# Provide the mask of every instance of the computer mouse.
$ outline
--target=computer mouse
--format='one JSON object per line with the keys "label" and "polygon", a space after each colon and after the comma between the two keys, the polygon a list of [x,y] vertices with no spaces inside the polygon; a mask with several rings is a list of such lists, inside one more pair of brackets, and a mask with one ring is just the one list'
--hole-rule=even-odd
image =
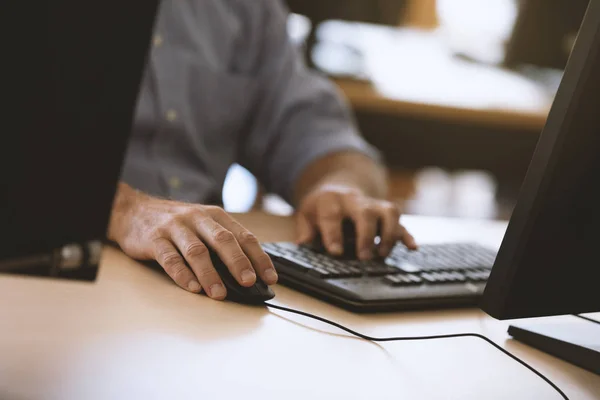
{"label": "computer mouse", "polygon": [[227,291],[226,300],[244,304],[259,305],[275,297],[273,290],[258,277],[255,284],[250,287],[245,287],[239,284],[233,276],[225,264],[214,250],[209,249],[209,253],[211,258],[212,263],[217,272],[220,276]]}

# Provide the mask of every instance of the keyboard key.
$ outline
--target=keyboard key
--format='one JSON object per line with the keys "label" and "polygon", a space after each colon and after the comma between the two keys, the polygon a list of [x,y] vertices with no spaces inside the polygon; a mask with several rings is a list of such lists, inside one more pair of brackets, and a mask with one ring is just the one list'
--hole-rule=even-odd
{"label": "keyboard key", "polygon": [[346,270],[342,268],[336,267],[325,267],[322,269],[325,269],[331,273],[331,277],[334,278],[344,278],[351,277],[353,274]]}
{"label": "keyboard key", "polygon": [[484,279],[485,280],[489,279],[490,273],[491,275],[491,270],[489,269],[483,269],[479,271],[481,275]]}
{"label": "keyboard key", "polygon": [[401,272],[408,273],[415,273],[419,272],[423,269],[422,268],[418,266],[408,262],[404,261],[396,261],[392,259],[393,260],[386,260],[386,264],[391,267],[399,269]]}
{"label": "keyboard key", "polygon": [[453,278],[455,282],[464,282],[468,279],[466,277],[463,273],[454,271],[455,272],[451,272],[452,278]]}
{"label": "keyboard key", "polygon": [[343,273],[347,275],[351,275],[352,273],[349,267],[341,266],[342,267],[337,267],[338,270]]}
{"label": "keyboard key", "polygon": [[422,281],[420,278],[415,275],[409,274],[402,274],[398,276],[405,284],[410,285],[417,285],[421,283]]}
{"label": "keyboard key", "polygon": [[432,274],[428,273],[422,273],[421,276],[422,279],[427,283],[433,284],[438,282],[437,278],[435,278]]}
{"label": "keyboard key", "polygon": [[436,279],[438,283],[451,283],[454,281],[453,280],[450,274],[446,272],[432,272],[431,275]]}
{"label": "keyboard key", "polygon": [[392,285],[393,286],[401,285],[402,284],[402,280],[397,276],[399,275],[389,275],[384,278],[384,282],[385,282]]}
{"label": "keyboard key", "polygon": [[388,273],[387,269],[375,266],[368,266],[363,269],[364,273],[370,276],[382,276],[388,274]]}
{"label": "keyboard key", "polygon": [[476,282],[482,282],[486,281],[489,277],[489,272],[487,271],[481,271],[475,270],[477,271],[470,271],[465,274],[468,280]]}
{"label": "keyboard key", "polygon": [[399,269],[395,267],[391,267],[386,265],[385,268],[385,269],[387,272],[387,274],[398,274],[404,272]]}
{"label": "keyboard key", "polygon": [[423,282],[423,281],[419,276],[412,274],[407,274],[406,276],[412,283],[419,284]]}
{"label": "keyboard key", "polygon": [[360,268],[352,266],[351,266],[347,268],[349,269],[349,270],[353,275],[360,276],[363,274],[362,270]]}
{"label": "keyboard key", "polygon": [[318,267],[310,270],[309,273],[314,276],[321,278],[328,278],[332,276],[332,275],[330,272],[323,268]]}
{"label": "keyboard key", "polygon": [[402,274],[398,274],[396,275],[389,275],[384,277],[384,282],[385,282],[394,286],[404,286],[415,285],[421,283],[422,281],[421,279],[413,275],[412,277],[408,275]]}

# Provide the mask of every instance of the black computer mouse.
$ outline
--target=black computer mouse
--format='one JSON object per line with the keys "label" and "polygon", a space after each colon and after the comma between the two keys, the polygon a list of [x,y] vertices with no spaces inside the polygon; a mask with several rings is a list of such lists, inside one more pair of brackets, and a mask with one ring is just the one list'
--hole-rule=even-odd
{"label": "black computer mouse", "polygon": [[227,291],[226,300],[244,304],[259,305],[275,297],[275,294],[269,286],[267,285],[258,277],[255,284],[250,287],[245,287],[239,284],[227,267],[214,250],[209,249],[211,260],[213,265],[220,276]]}

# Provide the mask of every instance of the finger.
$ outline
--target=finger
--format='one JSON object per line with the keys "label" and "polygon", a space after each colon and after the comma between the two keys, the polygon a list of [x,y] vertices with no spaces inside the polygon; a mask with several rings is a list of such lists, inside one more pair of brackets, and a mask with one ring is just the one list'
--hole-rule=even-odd
{"label": "finger", "polygon": [[269,285],[275,284],[279,279],[271,259],[264,251],[261,246],[257,237],[245,228],[228,214],[226,217],[220,217],[216,219],[221,225],[232,232],[236,238],[243,251],[249,259],[254,269],[265,283]]}
{"label": "finger", "polygon": [[400,234],[399,225],[400,211],[394,204],[386,202],[381,202],[379,206],[381,222],[381,240],[379,246],[379,255],[382,257],[387,257],[397,241],[401,238]]}
{"label": "finger", "polygon": [[360,198],[345,197],[345,208],[355,223],[356,228],[356,251],[359,259],[364,260],[370,260],[373,256],[374,248],[374,244],[379,216],[372,201],[365,200]]}
{"label": "finger", "polygon": [[183,256],[203,287],[209,289],[205,289],[208,295],[212,298],[219,300],[226,298],[226,290],[220,277],[214,267],[212,263],[208,249],[205,245],[192,230],[184,226],[181,226],[174,229],[171,235],[174,244],[178,247],[179,251]]}
{"label": "finger", "polygon": [[296,218],[297,224],[296,222],[297,230],[297,244],[305,244],[311,242],[314,238],[315,231],[312,225],[303,212],[299,212]]}
{"label": "finger", "polygon": [[[208,217],[204,217],[194,222],[198,233],[203,241],[209,245],[218,255],[228,268],[231,273],[240,285],[247,287],[252,286],[256,281],[256,274],[249,259],[241,248],[234,234],[212,218]],[[226,213],[223,210],[222,214]]]}
{"label": "finger", "polygon": [[340,255],[343,253],[342,238],[342,221],[344,214],[341,200],[338,195],[334,194],[323,196],[317,201],[317,225],[321,233],[323,243],[327,251],[334,255]]}
{"label": "finger", "polygon": [[408,249],[413,250],[417,250],[418,246],[415,239],[408,231],[405,227],[399,224],[397,230],[398,228],[398,236],[400,240]]}
{"label": "finger", "polygon": [[173,280],[177,284],[184,289],[196,293],[200,292],[201,286],[192,272],[185,264],[184,260],[171,242],[164,238],[160,238],[153,241],[154,256],[157,261],[163,268],[166,272]]}

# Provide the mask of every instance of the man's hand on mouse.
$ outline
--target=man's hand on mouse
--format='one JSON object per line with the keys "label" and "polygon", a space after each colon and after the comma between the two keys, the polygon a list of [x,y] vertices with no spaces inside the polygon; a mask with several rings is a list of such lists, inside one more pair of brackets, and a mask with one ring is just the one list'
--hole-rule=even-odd
{"label": "man's hand on mouse", "polygon": [[318,187],[303,198],[297,211],[298,231],[298,243],[305,243],[310,242],[319,230],[324,245],[328,252],[334,255],[341,255],[343,250],[342,220],[348,216],[353,220],[356,227],[357,254],[360,259],[365,260],[371,259],[375,253],[374,240],[377,233],[378,221],[381,221],[381,241],[377,250],[378,255],[382,257],[387,256],[397,241],[401,241],[410,249],[417,249],[416,241],[399,222],[400,214],[399,206],[391,202],[372,198],[364,194],[359,190],[350,186],[333,184],[327,184]]}
{"label": "man's hand on mouse", "polygon": [[275,284],[278,278],[270,258],[262,249],[256,237],[219,207],[190,204],[155,198],[136,191],[125,184],[120,184],[115,201],[108,234],[109,239],[119,244],[123,251],[132,258],[158,261],[171,278],[181,287],[189,291],[197,293],[204,290],[210,298],[220,300],[226,298],[226,290],[221,279],[212,264],[207,246],[213,249],[227,266],[237,281],[243,286],[251,286],[255,283],[257,274],[267,285]]}

